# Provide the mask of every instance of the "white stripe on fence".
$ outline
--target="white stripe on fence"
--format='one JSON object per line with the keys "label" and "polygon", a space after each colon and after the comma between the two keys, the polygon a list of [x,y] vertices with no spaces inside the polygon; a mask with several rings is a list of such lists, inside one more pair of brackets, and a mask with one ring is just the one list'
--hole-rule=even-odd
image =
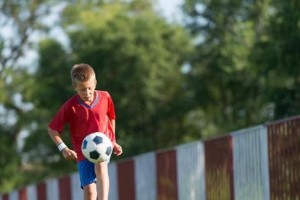
{"label": "white stripe on fence", "polygon": [[205,160],[204,147],[202,142],[199,141],[177,146],[176,148],[177,162],[177,166],[178,192],[179,192],[178,196],[179,200],[206,200],[205,185],[205,163],[204,165]]}
{"label": "white stripe on fence", "polygon": [[265,127],[263,132],[260,136],[261,141],[260,139],[261,144],[260,144],[263,149],[261,152],[261,159],[262,163],[261,168],[261,174],[262,172],[261,181],[264,189],[263,192],[264,200],[270,200],[270,184],[269,167],[268,148],[268,134],[267,127]]}
{"label": "white stripe on fence", "polygon": [[50,179],[46,181],[46,190],[47,200],[59,200],[59,190],[58,179]]}
{"label": "white stripe on fence", "polygon": [[233,139],[233,157],[234,191],[235,199],[252,200],[269,200],[268,167],[268,162],[267,153],[268,149],[267,136],[267,132],[266,127],[262,126],[258,126],[250,128],[241,130],[232,133]]}
{"label": "white stripe on fence", "polygon": [[36,185],[32,184],[26,187],[27,199],[28,200],[38,200],[37,198],[37,194]]}
{"label": "white stripe on fence", "polygon": [[18,190],[17,192],[16,190],[10,193],[9,194],[9,200],[18,200],[19,198]]}
{"label": "white stripe on fence", "polygon": [[109,200],[117,200],[119,199],[118,190],[118,182],[117,169],[116,162],[110,162],[108,166],[109,177],[110,181],[110,187],[109,196]]}
{"label": "white stripe on fence", "polygon": [[151,153],[143,154],[134,158],[135,168],[135,194],[136,200],[156,200],[156,193],[157,195],[156,186],[156,167],[155,154],[156,153],[152,152]]}
{"label": "white stripe on fence", "polygon": [[82,200],[83,198],[83,189],[82,191],[80,184],[79,175],[78,173],[74,173],[72,174],[71,174],[70,178],[71,184],[70,182],[71,192],[71,196],[72,200]]}

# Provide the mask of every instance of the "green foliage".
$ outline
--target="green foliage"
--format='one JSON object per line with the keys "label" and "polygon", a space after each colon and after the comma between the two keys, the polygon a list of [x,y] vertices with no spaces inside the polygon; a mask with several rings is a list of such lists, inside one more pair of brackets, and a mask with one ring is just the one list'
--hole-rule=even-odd
{"label": "green foliage", "polygon": [[256,53],[256,60],[261,69],[257,71],[265,77],[265,87],[268,88],[268,92],[266,96],[266,101],[272,102],[274,105],[274,118],[277,119],[298,114],[300,107],[300,94],[299,90],[300,82],[300,63],[299,59],[300,53],[300,48],[299,44],[300,40],[300,31],[299,27],[300,15],[298,11],[300,7],[299,2],[294,0],[285,2],[274,0],[271,5],[273,11],[269,19],[269,25],[267,31],[269,38],[264,40],[261,40],[258,46],[260,54]]}
{"label": "green foliage", "polygon": [[24,167],[23,164],[22,152],[20,150],[19,139],[23,130],[30,129],[31,124],[34,119],[28,114],[34,107],[31,101],[37,97],[32,96],[32,89],[35,85],[32,75],[28,69],[32,70],[32,66],[26,66],[24,62],[29,54],[26,53],[33,49],[32,43],[33,39],[31,36],[45,28],[39,20],[48,14],[47,6],[48,2],[38,0],[33,2],[3,0],[0,3],[0,24],[1,28],[0,41],[0,87],[1,91],[0,98],[0,140],[1,152],[0,193],[8,191],[23,184],[25,179],[22,175]]}
{"label": "green foliage", "polygon": [[[253,52],[258,33],[262,28],[258,29],[256,22],[260,20],[265,13],[258,13],[256,10],[258,2],[246,2],[241,0],[221,1],[212,0],[202,1],[187,0],[184,7],[185,11],[191,17],[187,26],[196,38],[202,39],[196,42],[197,48],[197,52],[194,56],[191,62],[191,69],[187,75],[190,81],[189,86],[195,100],[194,105],[189,115],[197,117],[192,121],[188,122],[197,130],[201,130],[203,136],[208,136],[219,133],[226,133],[230,131],[264,122],[268,117],[268,113],[262,111],[270,104],[263,101],[265,90],[261,87],[260,82],[261,81],[253,67],[253,62],[250,58]],[[203,121],[202,122],[199,128],[199,121]]]}
{"label": "green foliage", "polygon": [[30,75],[23,70],[14,71],[10,69],[5,69],[6,79],[1,79],[3,86],[1,94],[0,130],[0,139],[1,153],[0,164],[1,168],[0,177],[0,192],[6,192],[17,185],[20,185],[23,180],[23,178],[18,172],[22,170],[22,154],[18,146],[18,137],[20,137],[21,130],[27,127],[31,120],[28,117],[28,113],[32,108],[32,104],[25,99],[22,94],[26,94],[28,90],[30,85],[30,81],[26,82],[25,79],[30,79],[31,75]]}
{"label": "green foliage", "polygon": [[12,188],[20,182],[20,177],[18,173],[15,173],[19,170],[20,160],[20,155],[15,148],[16,146],[17,145],[12,142],[11,134],[7,129],[7,131],[2,127],[0,127],[1,132],[0,136],[0,140],[2,144],[0,146],[0,150],[1,154],[0,159],[0,164],[1,168],[0,173],[0,193],[7,192],[11,190],[11,188]]}
{"label": "green foliage", "polygon": [[[37,173],[42,177],[49,177],[60,174],[69,173],[76,170],[76,164],[71,162],[66,162],[60,154],[47,133],[48,124],[55,113],[66,99],[67,100],[73,93],[73,89],[71,85],[70,73],[71,65],[69,62],[68,56],[63,49],[63,48],[57,41],[50,39],[46,39],[40,42],[39,56],[40,54],[39,67],[35,74],[35,83],[40,83],[32,88],[32,96],[39,97],[32,100],[36,108],[30,113],[32,117],[32,127],[30,131],[30,135],[26,138],[26,142],[23,150],[28,160],[26,161],[32,164],[30,165],[36,165],[41,166]],[[63,134],[64,141],[71,146],[70,139],[67,134]],[[63,165],[66,167],[57,167]],[[56,169],[61,168],[60,171]]]}
{"label": "green foliage", "polygon": [[280,1],[250,1],[232,0],[228,1],[202,0],[187,0],[183,6],[188,18],[186,26],[197,39],[197,52],[191,62],[191,69],[188,75],[190,82],[190,89],[195,99],[194,110],[187,116],[193,116],[195,121],[188,120],[192,127],[202,130],[204,136],[219,133],[226,133],[231,130],[235,130],[240,128],[257,124],[270,120],[278,119],[299,114],[299,94],[298,90],[299,84],[299,11],[299,1],[284,2]]}

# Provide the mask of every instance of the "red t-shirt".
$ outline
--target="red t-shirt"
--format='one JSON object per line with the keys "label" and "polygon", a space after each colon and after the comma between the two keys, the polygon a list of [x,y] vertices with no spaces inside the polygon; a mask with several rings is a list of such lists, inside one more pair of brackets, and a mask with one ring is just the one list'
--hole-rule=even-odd
{"label": "red t-shirt", "polygon": [[106,134],[111,140],[111,141],[115,141],[115,136],[110,120],[114,119],[116,118],[115,114],[114,105],[112,99],[110,95],[107,91],[99,91],[95,90],[96,94],[94,102],[90,106],[86,104],[80,99],[79,95],[75,95],[65,102],[51,121],[49,125],[50,128],[59,132],[60,134],[63,130],[65,125],[68,124],[74,151],[76,152],[78,157],[77,161],[83,160],[84,157],[81,151],[81,144],[85,136],[91,133],[98,132],[102,132]]}

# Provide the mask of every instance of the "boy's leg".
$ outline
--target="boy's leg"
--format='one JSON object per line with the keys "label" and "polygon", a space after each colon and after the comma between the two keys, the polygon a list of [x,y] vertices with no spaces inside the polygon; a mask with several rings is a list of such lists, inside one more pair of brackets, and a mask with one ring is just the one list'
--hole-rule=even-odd
{"label": "boy's leg", "polygon": [[96,183],[92,183],[83,187],[84,195],[84,200],[95,200],[97,197]]}
{"label": "boy's leg", "polygon": [[97,198],[96,179],[96,175],[94,171],[94,164],[90,162],[87,160],[83,160],[78,163],[78,168],[80,179],[82,189],[83,187],[84,195],[84,200],[94,200]]}
{"label": "boy's leg", "polygon": [[109,188],[109,184],[108,167],[108,162],[101,162],[96,164],[95,165],[95,172],[97,179],[97,188],[98,200],[108,200]]}

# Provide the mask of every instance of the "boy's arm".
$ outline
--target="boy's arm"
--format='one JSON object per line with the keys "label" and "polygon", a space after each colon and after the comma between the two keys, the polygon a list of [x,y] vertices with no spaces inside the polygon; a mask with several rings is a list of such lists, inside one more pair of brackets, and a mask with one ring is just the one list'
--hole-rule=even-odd
{"label": "boy's arm", "polygon": [[74,151],[69,149],[64,143],[60,136],[59,132],[48,127],[48,133],[51,138],[53,141],[57,146],[62,153],[65,159],[69,160],[72,159],[76,160],[77,158],[77,153]]}
{"label": "boy's arm", "polygon": [[[113,120],[110,120],[113,132],[114,136],[115,134],[115,119],[111,119]],[[115,137],[116,139],[116,136]]]}
{"label": "boy's arm", "polygon": [[48,128],[48,133],[51,138],[56,145],[58,146],[59,144],[63,143],[63,142],[60,136],[59,132],[54,130],[49,127]]}
{"label": "boy's arm", "polygon": [[[123,153],[122,148],[116,141],[115,139],[112,143],[113,145],[113,150],[114,154],[118,156],[122,154]],[[110,120],[112,126],[113,132],[114,135],[115,133],[115,119],[111,119],[113,120]],[[116,139],[116,136],[115,137]]]}

